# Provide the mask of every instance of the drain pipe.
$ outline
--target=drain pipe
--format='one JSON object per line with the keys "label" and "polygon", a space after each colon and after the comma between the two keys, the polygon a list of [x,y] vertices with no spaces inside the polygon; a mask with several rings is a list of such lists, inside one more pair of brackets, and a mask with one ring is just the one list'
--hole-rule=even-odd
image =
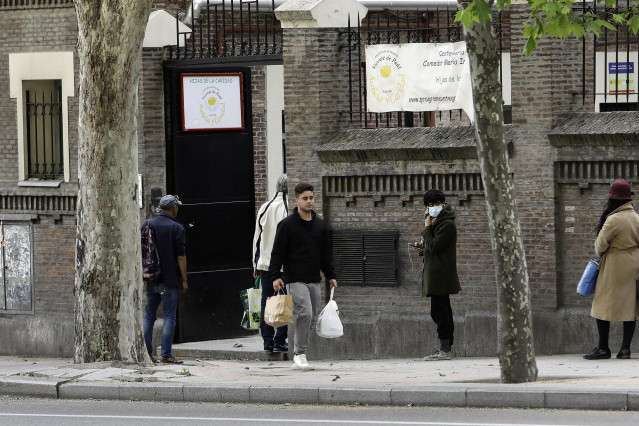
{"label": "drain pipe", "polygon": [[[378,11],[387,9],[412,10],[441,7],[451,7],[456,8],[458,4],[456,0],[356,0],[371,11]],[[191,0],[184,16],[181,20],[184,24],[191,25],[194,18],[198,18],[202,9],[206,8],[207,0]],[[287,0],[256,0],[247,4],[264,11],[269,11],[283,4]],[[231,5],[239,8],[239,2],[231,0],[208,0],[209,6],[220,5],[223,3],[230,9]]]}

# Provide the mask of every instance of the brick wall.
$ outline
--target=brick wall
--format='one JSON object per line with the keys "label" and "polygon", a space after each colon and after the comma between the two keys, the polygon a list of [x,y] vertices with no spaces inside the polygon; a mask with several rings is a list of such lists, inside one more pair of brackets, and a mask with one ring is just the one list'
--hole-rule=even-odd
{"label": "brick wall", "polygon": [[[546,135],[552,126],[553,114],[552,106],[557,86],[556,77],[552,71],[554,63],[559,59],[552,47],[553,41],[542,40],[533,55],[521,56],[526,41],[513,30],[511,63],[512,75],[512,116],[516,131],[516,141],[514,145],[514,154],[510,165],[514,175],[519,215],[526,254],[533,307],[536,310],[552,310],[557,308],[555,250],[554,184],[553,165],[554,151]],[[510,13],[512,28],[523,28],[527,15],[525,10],[515,6]]]}
{"label": "brick wall", "polygon": [[267,130],[266,113],[266,89],[265,66],[251,66],[251,73],[252,107],[253,133],[253,146],[254,168],[255,194],[255,204],[256,214],[261,204],[267,200],[274,190],[274,188],[268,188],[267,167],[267,146],[266,134]]}
{"label": "brick wall", "polygon": [[162,189],[162,193],[166,194],[166,153],[164,87],[162,66],[164,57],[164,49],[157,48],[151,49],[143,49],[140,77],[138,84],[138,114],[137,118],[138,128],[138,156],[139,172],[143,177],[143,189],[144,193],[143,208],[141,212],[141,219],[149,217],[152,211],[151,188],[158,187]]}
{"label": "brick wall", "polygon": [[65,215],[58,218],[43,215],[33,228],[35,315],[50,315],[60,317],[73,318],[74,308],[74,296],[73,292],[75,261],[75,249],[76,221],[74,216]]}
{"label": "brick wall", "polygon": [[[18,170],[17,111],[15,99],[10,98],[9,87],[9,53],[26,52],[73,51],[77,70],[78,59],[75,50],[77,35],[76,13],[71,3],[67,7],[35,8],[2,11],[0,51],[0,124],[3,129],[3,138],[0,142],[0,215],[23,215],[32,226],[33,270],[32,283],[34,290],[34,310],[36,318],[51,317],[72,319],[74,306],[73,289],[74,284],[75,216],[75,199],[77,192],[77,127],[78,105],[77,95],[68,99],[69,113],[69,128],[64,130],[68,135],[70,155],[70,183],[62,183],[59,188],[30,187],[18,187]],[[38,204],[42,197],[48,199],[47,203]],[[78,74],[76,70],[75,80],[77,85]],[[19,203],[9,202],[20,199]]]}
{"label": "brick wall", "polygon": [[[285,29],[283,51],[285,107],[287,147],[286,158],[290,188],[303,181],[311,183],[315,188],[316,195],[320,195],[322,190],[318,158],[315,150],[321,142],[326,140],[340,130],[351,126],[348,112],[349,102],[348,89],[346,85],[348,75],[343,71],[348,69],[343,65],[348,60],[342,55],[346,52],[342,45],[346,40],[336,29]],[[315,210],[323,214],[322,198],[318,196],[315,202]],[[342,53],[341,57],[336,52]]]}

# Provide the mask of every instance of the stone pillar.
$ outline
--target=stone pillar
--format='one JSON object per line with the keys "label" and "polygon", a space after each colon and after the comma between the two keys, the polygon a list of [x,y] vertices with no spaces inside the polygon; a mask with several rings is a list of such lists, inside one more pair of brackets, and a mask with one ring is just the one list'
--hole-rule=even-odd
{"label": "stone pillar", "polygon": [[315,186],[316,205],[315,210],[321,213],[323,208],[322,197],[322,168],[316,152],[318,146],[340,130],[349,125],[348,108],[348,70],[340,59],[346,50],[348,41],[343,29],[347,27],[349,14],[351,25],[357,26],[358,15],[360,20],[366,16],[367,9],[355,0],[290,0],[276,9],[276,16],[281,22],[283,34],[284,97],[286,128],[286,163],[291,197],[295,196],[292,188],[299,182],[308,182]]}

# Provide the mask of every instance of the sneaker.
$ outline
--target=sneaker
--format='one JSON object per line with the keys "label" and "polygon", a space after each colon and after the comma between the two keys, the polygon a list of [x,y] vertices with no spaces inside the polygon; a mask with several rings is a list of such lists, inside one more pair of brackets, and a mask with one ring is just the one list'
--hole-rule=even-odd
{"label": "sneaker", "polygon": [[284,343],[283,345],[275,344],[272,350],[273,353],[289,352],[287,351],[289,350],[288,343]]}
{"label": "sneaker", "polygon": [[294,362],[293,367],[298,369],[307,370],[314,369],[308,363],[305,354],[300,354],[298,355],[294,355]]}
{"label": "sneaker", "polygon": [[273,353],[274,349],[273,346],[264,346],[264,352],[271,353]]}
{"label": "sneaker", "polygon": [[150,359],[153,364],[157,364],[159,361],[155,358],[152,356],[150,356]]}
{"label": "sneaker", "polygon": [[453,355],[452,351],[446,352],[440,349],[437,349],[434,353],[423,358],[424,361],[434,361],[445,360],[449,360],[453,359],[454,355]]}
{"label": "sneaker", "polygon": [[183,361],[179,360],[172,355],[164,356],[163,354],[161,361],[159,361],[163,364],[183,364]]}

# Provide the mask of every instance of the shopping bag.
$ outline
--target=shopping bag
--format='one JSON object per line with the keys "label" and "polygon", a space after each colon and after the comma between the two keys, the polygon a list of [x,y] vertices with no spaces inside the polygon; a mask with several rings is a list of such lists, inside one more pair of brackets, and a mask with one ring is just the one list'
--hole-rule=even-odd
{"label": "shopping bag", "polygon": [[271,297],[267,298],[265,307],[264,318],[265,323],[274,327],[278,327],[293,323],[293,308],[292,295],[284,294],[279,292]]}
{"label": "shopping bag", "polygon": [[255,278],[254,287],[240,291],[240,296],[244,310],[244,312],[241,323],[241,326],[246,329],[260,329],[261,301],[261,290],[259,287],[259,276]]}
{"label": "shopping bag", "polygon": [[339,311],[336,303],[333,299],[334,292],[334,288],[331,289],[330,299],[328,303],[320,313],[316,327],[316,331],[319,336],[326,338],[335,338],[343,336],[343,327],[339,317]]}
{"label": "shopping bag", "polygon": [[578,294],[584,297],[594,293],[596,283],[599,271],[598,269],[600,261],[600,259],[598,258],[589,261],[578,284],[577,291]]}

